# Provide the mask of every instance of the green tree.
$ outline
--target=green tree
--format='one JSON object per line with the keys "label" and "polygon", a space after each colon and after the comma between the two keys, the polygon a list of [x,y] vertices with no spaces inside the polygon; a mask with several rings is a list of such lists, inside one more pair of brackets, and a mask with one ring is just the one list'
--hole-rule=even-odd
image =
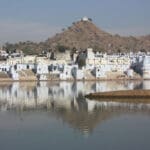
{"label": "green tree", "polygon": [[57,45],[57,50],[62,53],[66,53],[65,52],[67,48],[66,46],[62,45]]}
{"label": "green tree", "polygon": [[86,64],[86,60],[83,58],[79,58],[78,63],[79,68],[81,68],[85,66]]}

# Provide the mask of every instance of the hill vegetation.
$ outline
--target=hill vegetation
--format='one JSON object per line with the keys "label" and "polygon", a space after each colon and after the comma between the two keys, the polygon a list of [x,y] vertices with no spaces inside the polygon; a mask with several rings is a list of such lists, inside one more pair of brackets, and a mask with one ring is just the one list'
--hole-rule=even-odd
{"label": "hill vegetation", "polygon": [[131,36],[129,37],[122,37],[119,35],[113,35],[104,31],[97,27],[96,26],[92,21],[93,20],[85,21],[81,21],[75,22],[71,26],[66,29],[62,29],[62,33],[57,33],[54,37],[50,38],[49,38],[44,42],[36,43],[28,41],[26,42],[21,42],[14,44],[6,43],[5,45],[5,49],[12,51],[15,49],[21,50],[26,54],[36,54],[40,53],[44,50],[45,51],[52,51],[50,50],[61,52],[65,52],[65,49],[71,50],[74,49],[82,50],[91,47],[95,50],[105,52],[122,52],[137,51],[142,50],[146,51],[150,51],[150,35],[146,36],[136,37]]}

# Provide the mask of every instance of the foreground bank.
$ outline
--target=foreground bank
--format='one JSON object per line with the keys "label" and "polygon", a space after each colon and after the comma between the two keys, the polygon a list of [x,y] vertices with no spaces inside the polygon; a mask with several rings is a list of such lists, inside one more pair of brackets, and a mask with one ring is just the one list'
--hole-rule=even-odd
{"label": "foreground bank", "polygon": [[121,91],[117,91],[105,92],[91,93],[85,96],[87,98],[91,99],[95,99],[101,101],[105,100],[106,101],[113,101],[128,102],[143,102],[150,103],[150,90],[125,90]]}

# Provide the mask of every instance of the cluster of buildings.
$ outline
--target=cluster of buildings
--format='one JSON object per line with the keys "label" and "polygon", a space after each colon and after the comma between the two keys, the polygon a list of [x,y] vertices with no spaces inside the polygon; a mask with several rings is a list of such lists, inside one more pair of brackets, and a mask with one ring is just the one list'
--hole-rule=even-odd
{"label": "cluster of buildings", "polygon": [[[86,51],[70,55],[69,50],[62,54],[57,54],[56,59],[52,59],[51,55],[55,55],[51,52],[47,53],[47,56],[42,57],[34,55],[25,56],[21,53],[10,54],[12,56],[7,55],[7,53],[3,51],[0,52],[0,56],[5,55],[7,59],[0,62],[0,79],[7,80],[41,80],[39,81],[46,80],[100,80],[123,79],[150,79],[150,55],[145,53],[139,52],[140,53],[112,54],[94,52],[92,48],[88,48]],[[78,61],[77,61],[79,57],[84,57],[82,58],[85,63],[82,67],[80,66]]]}

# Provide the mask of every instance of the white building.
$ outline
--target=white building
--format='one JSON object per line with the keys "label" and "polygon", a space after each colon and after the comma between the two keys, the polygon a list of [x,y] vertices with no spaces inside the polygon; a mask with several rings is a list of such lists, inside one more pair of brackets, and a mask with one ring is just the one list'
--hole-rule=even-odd
{"label": "white building", "polygon": [[78,80],[82,80],[85,79],[85,74],[84,76],[85,70],[83,69],[79,69],[78,67],[74,67],[72,71],[72,76],[73,74],[74,79]]}
{"label": "white building", "polygon": [[48,66],[47,64],[37,64],[35,68],[36,68],[36,73],[39,74],[48,74],[49,73]]}
{"label": "white building", "polygon": [[2,63],[1,65],[0,63],[0,72],[9,72],[10,68],[10,66],[11,65],[7,64]]}
{"label": "white building", "polygon": [[105,78],[106,76],[106,71],[108,71],[104,68],[99,66],[100,67],[95,67],[93,71],[93,75],[94,74],[96,78]]}
{"label": "white building", "polygon": [[17,64],[15,65],[16,71],[27,70],[27,64]]}
{"label": "white building", "polygon": [[87,22],[85,21],[89,21],[89,18],[85,16],[86,17],[84,17],[80,20]]}
{"label": "white building", "polygon": [[[145,56],[143,60],[143,66],[142,71],[143,75],[143,79],[150,79],[150,56]],[[141,60],[141,62],[142,62],[142,61]]]}
{"label": "white building", "polygon": [[9,56],[9,55],[6,51],[2,50],[0,50],[0,55],[1,57],[5,57],[5,58]]}
{"label": "white building", "polygon": [[19,75],[16,71],[14,67],[15,66],[11,66],[10,68],[10,72],[9,73],[11,76],[13,80],[19,80]]}
{"label": "white building", "polygon": [[60,73],[60,79],[63,80],[72,79],[72,66],[68,65],[64,65],[63,71]]}

